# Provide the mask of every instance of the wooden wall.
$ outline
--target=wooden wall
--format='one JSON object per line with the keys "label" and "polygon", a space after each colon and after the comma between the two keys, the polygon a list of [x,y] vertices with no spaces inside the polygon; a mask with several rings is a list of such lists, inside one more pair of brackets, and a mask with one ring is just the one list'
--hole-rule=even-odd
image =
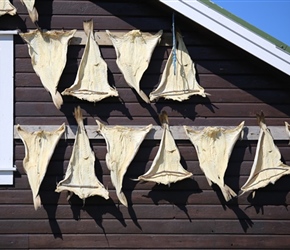
{"label": "wooden wall", "polygon": [[[97,176],[109,190],[111,198],[107,201],[96,196],[87,199],[85,205],[75,195],[68,203],[65,192],[59,194],[54,192],[57,182],[63,178],[72,150],[73,140],[60,140],[50,163],[40,191],[43,207],[35,212],[32,201],[32,195],[22,163],[25,154],[22,142],[18,138],[15,142],[15,163],[17,167],[14,186],[0,187],[0,249],[233,249],[286,249],[290,247],[290,218],[287,206],[290,201],[290,177],[284,177],[275,184],[256,192],[255,199],[246,194],[228,203],[224,201],[218,188],[209,186],[199,167],[195,150],[188,140],[176,141],[182,157],[182,165],[193,174],[193,178],[182,181],[168,187],[151,183],[139,183],[132,180],[145,172],[150,166],[159,146],[159,140],[145,140],[125,175],[123,189],[130,205],[126,207],[119,205],[105,162],[106,146],[104,140],[90,140],[97,158],[95,166]],[[60,111],[55,108],[48,93],[44,89],[32,68],[26,45],[18,35],[15,40],[15,124],[28,125],[59,125],[64,122],[68,125],[77,125],[72,115],[74,107],[81,105],[86,125],[96,125],[95,118],[109,125],[159,125],[158,112],[167,111],[171,125],[214,126],[235,126],[246,120],[246,126],[257,126],[255,113],[264,110],[267,125],[283,126],[285,121],[290,121],[290,91],[289,78],[199,26],[178,15],[176,20],[192,59],[196,62],[199,82],[211,95],[206,98],[196,97],[181,103],[161,100],[156,103],[146,104],[127,85],[116,64],[116,56],[113,46],[100,46],[103,57],[108,65],[109,82],[118,89],[121,99],[110,98],[94,104],[64,96],[64,104]],[[154,33],[162,28],[166,34],[171,32],[171,11],[153,0],[139,1],[130,0],[120,1],[81,1],[41,0],[36,5],[39,12],[39,25],[44,29],[82,29],[82,21],[93,18],[95,31],[128,31],[135,29]],[[239,141],[234,148],[226,175],[225,182],[237,192],[247,179],[253,162],[257,141]],[[171,50],[170,46],[158,46],[155,50],[149,67],[141,81],[141,87],[148,95],[158,84],[167,58]],[[59,84],[60,91],[73,84],[84,45],[69,45],[67,64]],[[0,29],[19,29],[24,32],[35,28],[19,0],[14,0],[13,4],[17,7],[19,16],[1,16]],[[276,141],[285,162],[290,164],[290,148],[287,141]]]}

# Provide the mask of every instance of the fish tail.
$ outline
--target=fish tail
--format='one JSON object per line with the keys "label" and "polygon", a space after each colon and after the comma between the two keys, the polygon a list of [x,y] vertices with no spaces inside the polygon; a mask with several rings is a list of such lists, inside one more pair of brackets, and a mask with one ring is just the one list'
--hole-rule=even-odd
{"label": "fish tail", "polygon": [[28,11],[29,13],[29,15],[33,23],[36,23],[38,20],[38,13],[35,7],[31,10],[33,11]]}
{"label": "fish tail", "polygon": [[222,186],[224,187],[220,187],[221,190],[224,197],[226,201],[228,201],[234,197],[238,196],[237,195],[233,190],[226,185]]}
{"label": "fish tail", "polygon": [[118,191],[120,192],[117,192],[117,196],[119,200],[124,206],[128,207],[128,203],[126,198],[123,192],[122,191]]}
{"label": "fish tail", "polygon": [[36,210],[41,207],[41,200],[39,195],[35,196],[37,197],[34,197],[33,201],[35,210]]}
{"label": "fish tail", "polygon": [[58,108],[56,109],[60,109],[62,104],[63,104],[63,100],[61,94],[57,91],[53,94],[52,92],[51,94],[54,105]]}
{"label": "fish tail", "polygon": [[141,90],[138,91],[140,92],[138,92],[140,96],[146,103],[150,103],[150,101],[146,94]]}

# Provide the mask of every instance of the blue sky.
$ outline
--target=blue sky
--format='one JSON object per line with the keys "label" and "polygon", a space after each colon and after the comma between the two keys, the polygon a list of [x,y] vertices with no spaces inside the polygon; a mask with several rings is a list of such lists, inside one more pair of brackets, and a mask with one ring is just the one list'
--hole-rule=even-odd
{"label": "blue sky", "polygon": [[227,10],[233,14],[241,18],[274,37],[290,46],[290,0],[210,0],[213,2]]}

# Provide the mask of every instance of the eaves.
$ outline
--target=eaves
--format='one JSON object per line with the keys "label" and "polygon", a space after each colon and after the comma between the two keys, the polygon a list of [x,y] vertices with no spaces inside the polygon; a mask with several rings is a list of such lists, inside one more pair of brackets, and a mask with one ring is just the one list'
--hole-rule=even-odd
{"label": "eaves", "polygon": [[195,22],[239,47],[288,75],[290,75],[290,48],[285,44],[234,15],[210,1],[211,0],[158,0],[161,2]]}

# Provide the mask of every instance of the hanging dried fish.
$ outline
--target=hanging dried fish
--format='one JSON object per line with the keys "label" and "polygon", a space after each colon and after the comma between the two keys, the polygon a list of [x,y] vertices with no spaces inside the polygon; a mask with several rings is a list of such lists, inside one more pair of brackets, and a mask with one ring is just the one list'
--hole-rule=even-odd
{"label": "hanging dried fish", "polygon": [[185,131],[190,140],[196,149],[199,161],[200,167],[204,173],[208,181],[209,185],[212,185],[212,182],[217,184],[220,188],[226,201],[229,201],[231,198],[236,196],[236,193],[224,183],[224,177],[232,150],[243,129],[244,123],[243,121],[240,125],[235,128],[231,129],[227,129],[214,127],[207,127],[200,131],[193,130],[193,129],[187,126],[184,126]]}
{"label": "hanging dried fish", "polygon": [[177,48],[173,47],[166,64],[162,75],[161,82],[155,90],[150,93],[150,101],[161,98],[170,99],[178,101],[188,100],[190,96],[195,95],[199,95],[203,97],[206,97],[204,90],[198,83],[196,79],[196,75],[194,63],[191,59],[187,49],[183,41],[181,34],[177,32],[176,35]]}
{"label": "hanging dried fish", "polygon": [[[258,189],[266,186],[271,183],[273,184],[284,175],[290,174],[290,167],[286,165],[281,162],[281,155],[278,148],[275,144],[272,136],[270,132],[265,123],[264,114],[257,114],[257,117],[260,128],[260,132],[258,140],[257,147],[253,164],[250,174],[246,182],[241,189],[242,193],[240,195],[244,194],[245,192],[254,191]],[[288,125],[286,122],[286,128],[288,131]],[[253,192],[254,197],[255,192]]]}
{"label": "hanging dried fish", "polygon": [[28,180],[32,191],[35,210],[37,210],[41,205],[41,201],[39,195],[39,189],[46,172],[47,168],[56,146],[58,142],[65,130],[65,124],[62,124],[57,130],[52,132],[46,131],[36,131],[31,133],[25,130],[19,125],[15,126],[20,137],[24,144],[25,148],[25,156],[23,160],[23,167],[27,174]]}
{"label": "hanging dried fish", "polygon": [[107,97],[112,96],[118,96],[117,90],[109,85],[107,77],[107,66],[106,62],[102,59],[99,47],[94,38],[93,27],[93,20],[83,22],[84,30],[88,38],[84,52],[80,64],[74,84],[69,88],[65,89],[62,93],[62,95],[69,95],[74,96],[80,99],[86,100],[92,102],[97,102]]}
{"label": "hanging dried fish", "polygon": [[62,73],[64,68],[66,64],[67,56],[67,49],[69,41],[73,36],[76,30],[66,31],[46,31],[34,30],[27,33],[20,33],[20,35],[23,39],[28,45],[29,50],[29,54],[31,58],[32,65],[36,73],[40,78],[42,83],[45,88],[51,94],[54,104],[59,110],[63,102],[62,98],[60,94],[57,90],[57,86]]}
{"label": "hanging dried fish", "polygon": [[26,7],[28,11],[30,17],[33,23],[37,22],[38,20],[38,13],[35,7],[34,6],[35,4],[35,0],[21,0],[22,4],[24,4]]}
{"label": "hanging dried fish", "polygon": [[120,126],[109,127],[96,120],[99,127],[98,131],[104,138],[106,142],[107,148],[106,162],[107,166],[110,171],[111,180],[114,187],[115,187],[117,196],[122,204],[127,207],[128,206],[126,198],[122,190],[122,186],[123,178],[126,172],[128,167],[132,161],[136,154],[147,133],[151,130],[152,126],[151,124],[145,127],[141,128],[136,128]]}
{"label": "hanging dried fish", "polygon": [[16,8],[11,4],[9,0],[1,0],[0,3],[0,16],[7,14],[11,15],[15,15],[17,12]]}
{"label": "hanging dried fish", "polygon": [[154,35],[150,35],[142,33],[138,30],[133,30],[129,32],[121,37],[118,37],[112,34],[107,30],[107,34],[112,42],[116,52],[117,58],[117,64],[123,75],[127,83],[130,87],[135,89],[140,96],[145,102],[150,103],[149,99],[146,95],[140,88],[140,81],[144,72],[148,67],[152,55],[155,48],[163,33],[162,29]]}
{"label": "hanging dried fish", "polygon": [[192,173],[185,170],[182,166],[180,162],[180,154],[169,128],[168,117],[166,112],[162,112],[160,116],[160,121],[162,125],[163,129],[163,133],[159,148],[156,157],[155,157],[151,166],[149,170],[143,175],[138,177],[138,180],[149,181],[155,182],[159,184],[160,183],[165,185],[169,185],[176,182],[192,176]]}
{"label": "hanging dried fish", "polygon": [[83,119],[80,107],[75,108],[74,116],[78,124],[78,128],[74,144],[72,153],[66,173],[64,179],[57,184],[56,192],[67,191],[71,192],[70,198],[73,193],[79,196],[79,198],[84,200],[91,196],[98,195],[104,197],[105,199],[109,199],[109,194],[108,190],[104,188],[103,184],[99,181],[95,174],[94,166],[95,160],[95,156],[90,146],[89,138],[88,137],[83,123]]}

